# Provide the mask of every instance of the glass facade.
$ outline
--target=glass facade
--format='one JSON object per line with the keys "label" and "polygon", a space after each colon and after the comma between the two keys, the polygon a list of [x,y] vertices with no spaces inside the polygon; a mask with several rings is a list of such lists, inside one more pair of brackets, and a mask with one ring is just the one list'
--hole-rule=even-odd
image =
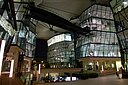
{"label": "glass facade", "polygon": [[[29,77],[31,73],[30,70],[31,59],[34,57],[36,41],[36,23],[37,21],[31,18],[25,16],[27,15],[25,14],[29,13],[28,9],[25,9],[25,7],[27,7],[29,2],[34,0],[12,0],[14,3],[14,9],[16,17],[17,30],[13,30],[15,29],[14,22],[16,20],[12,19],[12,15],[10,11],[10,8],[8,9],[4,10],[3,15],[2,12],[2,7],[4,3],[2,2],[4,1],[8,3],[7,4],[5,6],[8,4],[9,8],[10,6],[10,4],[6,1],[11,1],[9,0],[0,0],[0,13],[2,16],[0,18],[0,39],[2,39],[6,40],[7,44],[6,42],[7,49],[10,51],[6,51],[6,49],[5,48],[5,52],[4,56],[5,54],[2,65],[2,72],[6,72],[6,73],[10,71],[11,64],[11,60],[13,59],[15,60],[14,69],[13,67],[14,73],[14,75],[17,75],[18,78],[22,80],[24,84],[30,85],[31,83],[31,81]],[[16,46],[16,49],[12,47],[15,46]],[[11,50],[10,47],[10,46],[12,46]],[[6,53],[6,52],[10,52],[8,53]],[[16,50],[18,51],[14,51],[15,50]],[[27,74],[25,73],[28,72]],[[25,59],[29,59],[27,60]],[[18,47],[18,50],[17,49]],[[31,58],[28,58],[29,57]],[[15,73],[16,71],[16,74]]]}
{"label": "glass facade", "polygon": [[[10,23],[9,18],[6,10],[3,12],[3,15],[2,12],[0,14],[1,17],[0,17],[0,39],[9,40],[10,36],[13,36],[16,32],[13,28],[12,24]],[[2,6],[3,6],[3,0],[0,1],[0,7],[2,9]],[[1,10],[2,11],[2,10]]]}
{"label": "glass facade", "polygon": [[31,0],[27,0],[19,1],[21,0],[17,0],[14,2],[16,17],[18,29],[18,32],[13,40],[13,44],[15,44],[15,43],[21,47],[21,48],[25,50],[25,55],[29,57],[34,57],[36,41],[36,22],[38,22],[34,19],[30,18],[26,18],[25,16],[29,11],[23,7],[27,7],[28,5],[28,4],[24,2],[28,2]]}
{"label": "glass facade", "polygon": [[9,33],[6,31],[1,27],[0,28],[0,39],[8,40],[9,37]]}
{"label": "glass facade", "polygon": [[110,2],[111,6],[111,7],[113,11],[115,23],[117,34],[120,45],[121,53],[122,65],[124,69],[124,71],[128,72],[128,17],[127,19],[128,15],[128,0],[113,0]]}
{"label": "glass facade", "polygon": [[[28,9],[23,8],[28,6],[28,2],[31,0],[14,0],[14,5],[16,17],[17,29],[17,31],[13,29],[13,25],[12,24],[11,25],[12,21],[8,19],[10,19],[8,15],[9,15],[7,10],[5,10],[0,20],[0,26],[1,24],[0,31],[0,38],[3,39],[7,40],[7,42],[9,43],[8,41],[11,41],[9,40],[11,35],[12,38],[13,36],[13,40],[11,44],[13,44],[17,45],[25,51],[28,52],[24,54],[29,54],[29,55],[25,55],[29,57],[33,57],[34,57],[34,53],[32,53],[30,52],[33,52],[34,52],[34,49],[32,48],[35,48],[36,42],[36,23],[37,21],[31,18],[26,18],[25,14],[26,15],[29,12]],[[3,4],[3,0],[1,0],[0,2],[0,6],[1,8]],[[30,53],[32,54],[31,55],[31,56],[30,55]]]}
{"label": "glass facade", "polygon": [[113,10],[113,12],[114,14],[119,12],[124,9],[128,7],[128,0],[111,0],[110,4]]}
{"label": "glass facade", "polygon": [[53,68],[61,68],[70,67],[74,67],[74,63],[75,59],[74,54],[74,43],[72,37],[71,39],[71,34],[67,33],[63,33],[65,34],[62,34],[55,36],[48,40],[48,57],[47,59],[50,64],[50,67]]}
{"label": "glass facade", "polygon": [[115,27],[113,17],[112,11],[111,11],[110,7],[103,6],[101,5],[95,4],[93,5],[83,12],[79,18],[79,20],[77,24],[79,26],[83,28],[84,30],[84,27],[89,27],[91,31],[91,33],[90,34],[86,36],[80,35],[77,39],[76,48],[77,46],[76,51],[76,56],[77,58],[88,57],[120,57],[120,51],[118,43],[118,39],[117,39]]}

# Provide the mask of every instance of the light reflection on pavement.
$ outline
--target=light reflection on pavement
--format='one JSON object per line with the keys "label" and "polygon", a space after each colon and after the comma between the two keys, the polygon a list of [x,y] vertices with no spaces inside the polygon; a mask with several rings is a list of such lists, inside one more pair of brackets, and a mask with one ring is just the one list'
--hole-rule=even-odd
{"label": "light reflection on pavement", "polygon": [[[101,77],[84,80],[81,80],[69,82],[63,82],[49,83],[43,83],[43,84],[44,85],[128,85],[128,79],[119,79],[115,76],[117,75],[111,75],[109,76]],[[38,85],[42,85],[42,84],[37,84]]]}

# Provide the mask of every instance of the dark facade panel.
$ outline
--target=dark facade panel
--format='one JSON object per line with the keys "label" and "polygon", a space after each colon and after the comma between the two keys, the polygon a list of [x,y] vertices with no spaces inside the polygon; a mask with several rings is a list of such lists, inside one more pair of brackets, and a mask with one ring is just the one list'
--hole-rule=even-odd
{"label": "dark facade panel", "polygon": [[42,39],[36,39],[36,45],[35,54],[35,58],[47,59],[47,52],[48,46],[47,48],[48,44],[47,46],[47,41]]}

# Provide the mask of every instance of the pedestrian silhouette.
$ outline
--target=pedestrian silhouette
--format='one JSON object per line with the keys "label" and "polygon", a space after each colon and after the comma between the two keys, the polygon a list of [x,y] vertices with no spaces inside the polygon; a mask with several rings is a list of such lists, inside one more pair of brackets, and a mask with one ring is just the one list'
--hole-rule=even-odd
{"label": "pedestrian silhouette", "polygon": [[119,73],[116,71],[116,74],[117,78],[121,79],[120,78]]}

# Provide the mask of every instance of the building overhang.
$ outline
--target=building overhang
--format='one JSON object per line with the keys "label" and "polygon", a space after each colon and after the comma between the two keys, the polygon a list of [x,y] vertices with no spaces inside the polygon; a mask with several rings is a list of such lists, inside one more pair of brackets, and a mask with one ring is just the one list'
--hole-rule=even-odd
{"label": "building overhang", "polygon": [[79,61],[86,62],[99,61],[120,61],[122,59],[119,57],[85,57],[87,58],[82,58],[78,59]]}

